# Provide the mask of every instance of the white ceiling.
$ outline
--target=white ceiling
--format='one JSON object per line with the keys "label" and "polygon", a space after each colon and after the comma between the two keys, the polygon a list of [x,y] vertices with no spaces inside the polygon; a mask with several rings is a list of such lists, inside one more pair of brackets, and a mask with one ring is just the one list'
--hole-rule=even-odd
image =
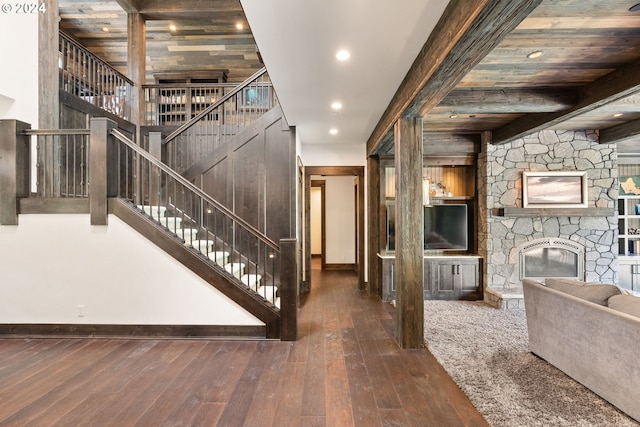
{"label": "white ceiling", "polygon": [[[378,0],[241,0],[248,22],[275,88],[289,125],[296,126],[298,135],[303,144],[365,144],[401,82],[446,7],[448,0],[404,0],[400,1]],[[336,60],[335,53],[341,49],[349,49],[352,58],[344,62]],[[342,101],[343,107],[340,112],[331,111],[330,104],[336,100]],[[335,136],[328,133],[331,128],[339,129]]]}

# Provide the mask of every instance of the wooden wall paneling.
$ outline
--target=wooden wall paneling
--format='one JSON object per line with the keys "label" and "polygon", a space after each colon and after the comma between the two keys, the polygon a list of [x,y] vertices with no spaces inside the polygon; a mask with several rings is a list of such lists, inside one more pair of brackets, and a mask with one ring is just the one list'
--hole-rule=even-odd
{"label": "wooden wall paneling", "polygon": [[295,167],[295,152],[290,143],[291,132],[288,126],[282,126],[286,122],[283,116],[265,129],[265,137],[266,141],[264,155],[265,178],[264,182],[265,225],[265,233],[275,241],[286,238],[295,237],[295,227],[291,225],[296,221],[292,217],[295,212],[295,189],[291,184],[296,182]]}
{"label": "wooden wall paneling", "polygon": [[382,201],[385,195],[381,194],[380,175],[380,160],[378,156],[370,156],[367,160],[367,202],[368,222],[367,226],[370,231],[367,235],[368,239],[368,276],[369,294],[382,297],[381,270],[382,266],[377,254],[383,249],[384,245],[381,240],[387,234],[380,229],[384,227],[384,216],[381,215]]}
{"label": "wooden wall paneling", "polygon": [[233,170],[233,204],[235,214],[239,216],[253,226],[262,231],[264,230],[264,225],[259,222],[262,215],[259,214],[260,204],[259,198],[262,193],[261,188],[264,184],[264,178],[263,174],[264,166],[264,145],[265,143],[264,132],[260,131],[258,135],[235,149],[233,152],[232,166]]}

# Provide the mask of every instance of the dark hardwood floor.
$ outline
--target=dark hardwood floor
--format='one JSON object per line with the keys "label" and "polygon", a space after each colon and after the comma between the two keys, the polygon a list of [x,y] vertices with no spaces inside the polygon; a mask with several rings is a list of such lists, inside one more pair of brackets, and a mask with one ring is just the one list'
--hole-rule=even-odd
{"label": "dark hardwood floor", "polygon": [[305,300],[299,315],[299,340],[293,343],[274,341],[75,339],[0,339],[0,426],[303,426],[487,426],[486,422],[427,350],[400,350],[392,337],[394,328],[390,308],[379,300],[358,294],[355,275],[349,272],[313,270],[313,290]]}

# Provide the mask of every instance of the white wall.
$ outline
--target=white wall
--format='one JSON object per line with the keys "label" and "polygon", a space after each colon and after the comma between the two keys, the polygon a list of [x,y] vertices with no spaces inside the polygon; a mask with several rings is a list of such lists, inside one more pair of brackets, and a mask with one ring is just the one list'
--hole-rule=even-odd
{"label": "white wall", "polygon": [[305,166],[366,166],[366,145],[364,144],[303,144],[301,148],[301,157]]}
{"label": "white wall", "polygon": [[320,187],[311,187],[310,192],[310,226],[311,248],[311,255],[322,254],[322,217],[321,213],[322,205],[321,199],[322,191]]}
{"label": "white wall", "polygon": [[325,185],[326,197],[325,203],[326,219],[326,247],[325,262],[328,264],[352,264],[356,262],[355,255],[355,242],[356,238],[355,217],[355,203],[354,176],[327,176]]}
{"label": "white wall", "polygon": [[[32,128],[38,128],[38,13],[31,14],[17,13],[13,11],[8,13],[0,12],[0,55],[2,66],[0,66],[0,119],[15,119],[32,124]],[[6,7],[15,8],[16,2],[5,2]]]}
{"label": "white wall", "polygon": [[210,325],[263,325],[260,321],[248,313],[113,215],[108,218],[109,226],[90,226],[88,215],[19,215],[19,226],[0,226],[0,323],[56,323],[119,324],[187,324]]}

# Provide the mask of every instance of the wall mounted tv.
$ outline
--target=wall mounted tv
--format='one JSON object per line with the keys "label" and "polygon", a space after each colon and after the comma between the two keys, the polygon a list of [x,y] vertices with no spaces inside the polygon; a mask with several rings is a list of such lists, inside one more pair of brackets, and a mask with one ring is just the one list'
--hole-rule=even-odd
{"label": "wall mounted tv", "polygon": [[[441,205],[424,206],[424,250],[446,250],[465,251],[468,249],[468,237],[467,204],[443,204]],[[387,250],[395,250],[395,204],[390,202],[387,206]]]}

